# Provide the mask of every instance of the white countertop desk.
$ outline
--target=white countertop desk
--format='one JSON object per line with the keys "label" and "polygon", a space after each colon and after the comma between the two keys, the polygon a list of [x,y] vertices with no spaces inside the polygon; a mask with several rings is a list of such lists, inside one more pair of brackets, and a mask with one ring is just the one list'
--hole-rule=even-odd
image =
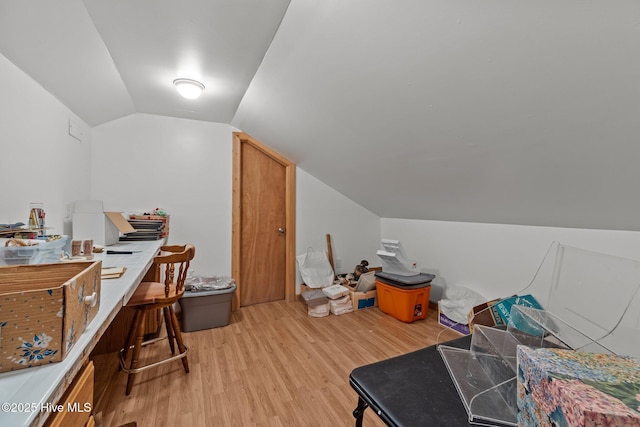
{"label": "white countertop desk", "polygon": [[5,408],[0,409],[0,426],[41,426],[51,413],[46,410],[48,404],[54,405],[58,403],[64,392],[88,358],[92,350],[121,308],[129,299],[151,265],[153,258],[164,243],[164,239],[156,241],[124,242],[108,247],[107,249],[130,251],[141,251],[131,254],[106,255],[106,251],[101,254],[95,254],[94,260],[102,260],[103,267],[127,267],[123,276],[117,279],[101,280],[100,307],[96,317],[92,320],[64,360],[57,363],[18,370],[0,374],[0,404],[12,403],[32,405],[45,410],[30,412],[6,412]]}

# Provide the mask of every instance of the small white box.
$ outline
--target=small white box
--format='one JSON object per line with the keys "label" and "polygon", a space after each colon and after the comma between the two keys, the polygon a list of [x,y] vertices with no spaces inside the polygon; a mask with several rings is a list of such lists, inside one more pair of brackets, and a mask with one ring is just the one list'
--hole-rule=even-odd
{"label": "small white box", "polygon": [[108,246],[118,243],[120,235],[136,231],[128,222],[121,212],[102,212],[102,201],[77,201],[75,204],[75,210],[72,217],[72,230],[73,240],[93,240],[95,246]]}
{"label": "small white box", "polygon": [[322,288],[322,292],[329,298],[333,300],[337,299],[346,295],[349,295],[349,289],[339,284],[336,284],[328,287]]}

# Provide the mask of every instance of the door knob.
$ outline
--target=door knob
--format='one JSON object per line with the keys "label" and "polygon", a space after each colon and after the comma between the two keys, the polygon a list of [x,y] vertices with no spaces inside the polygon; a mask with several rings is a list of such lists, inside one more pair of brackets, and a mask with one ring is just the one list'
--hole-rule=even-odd
{"label": "door knob", "polygon": [[285,228],[281,227],[280,226],[277,230],[279,233],[284,234],[285,232]]}

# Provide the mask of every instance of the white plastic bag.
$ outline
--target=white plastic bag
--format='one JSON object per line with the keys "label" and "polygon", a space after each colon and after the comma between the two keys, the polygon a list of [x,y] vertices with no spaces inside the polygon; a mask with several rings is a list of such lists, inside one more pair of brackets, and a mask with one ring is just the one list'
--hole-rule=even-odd
{"label": "white plastic bag", "polygon": [[296,257],[300,274],[304,283],[311,288],[322,288],[332,285],[334,280],[334,272],[328,260],[326,253],[322,251],[315,251],[310,247],[305,254],[297,255]]}
{"label": "white plastic bag", "polygon": [[456,286],[445,289],[445,299],[439,300],[439,305],[442,313],[450,319],[458,323],[467,325],[468,321],[468,313],[474,306],[486,301],[486,299],[476,292],[468,288]]}
{"label": "white plastic bag", "polygon": [[196,275],[188,275],[185,282],[185,290],[193,292],[202,291],[218,290],[227,289],[235,285],[235,280],[228,276],[214,276],[208,277]]}

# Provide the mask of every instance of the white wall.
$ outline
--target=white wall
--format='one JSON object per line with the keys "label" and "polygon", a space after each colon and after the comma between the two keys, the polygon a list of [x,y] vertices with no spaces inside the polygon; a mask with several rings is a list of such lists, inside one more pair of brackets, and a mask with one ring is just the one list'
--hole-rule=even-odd
{"label": "white wall", "polygon": [[[375,252],[379,248],[380,232],[380,218],[320,181],[298,167],[297,172],[296,219],[296,245],[298,254],[304,253],[308,247],[312,247],[316,250],[327,250],[326,233],[331,235],[334,263],[340,259],[343,266],[334,268],[337,273],[344,273],[353,272],[354,268],[363,259],[369,260],[370,265],[380,265]],[[302,280],[298,277],[298,284]]]}
{"label": "white wall", "polygon": [[[0,203],[0,223],[28,222],[30,202],[44,202],[47,226],[51,227],[49,234],[68,234],[70,230],[65,228],[65,206],[75,200],[88,198],[90,188],[90,155],[91,135],[89,127],[65,106],[2,55],[0,55],[0,137],[0,181],[2,185],[2,195]],[[70,117],[84,130],[84,140],[80,142],[68,135]]]}
{"label": "white wall", "polygon": [[[30,202],[44,202],[51,233],[71,233],[65,218],[65,206],[76,200],[91,198],[103,200],[107,210],[140,211],[161,207],[172,213],[170,242],[192,241],[199,249],[193,269],[202,274],[230,274],[231,222],[231,129],[230,125],[141,114],[132,115],[91,129],[70,110],[0,54],[0,131],[2,199],[0,203],[0,222],[27,222]],[[451,285],[469,286],[489,298],[501,296],[520,290],[529,283],[551,242],[556,241],[569,245],[640,260],[640,232],[576,229],[379,218],[302,170],[297,169],[297,254],[309,247],[326,249],[325,234],[332,234],[334,259],[343,261],[338,273],[350,272],[362,258],[374,265],[380,265],[376,253],[380,237],[400,239],[410,257],[420,261],[424,270],[438,274],[435,288]],[[82,143],[68,135],[68,119],[74,120],[85,131]]]}
{"label": "white wall", "polygon": [[435,271],[439,278],[432,290],[432,300],[438,300],[443,286],[457,285],[472,288],[487,298],[502,297],[517,292],[529,284],[549,247],[555,241],[570,246],[632,259],[640,259],[640,232],[578,229],[435,221],[392,219],[381,219],[382,238],[400,239],[408,256],[421,262],[423,269]]}
{"label": "white wall", "polygon": [[223,124],[166,117],[146,114],[134,114],[93,128],[92,173],[91,198],[103,200],[105,210],[122,211],[126,213],[150,211],[157,207],[165,209],[171,216],[169,243],[193,243],[196,247],[196,257],[191,265],[196,273],[206,275],[231,275],[231,215],[232,157],[231,126]]}
{"label": "white wall", "polygon": [[[197,255],[193,265],[196,272],[202,274],[231,274],[232,155],[231,127],[227,125],[144,114],[135,114],[94,128],[93,134],[91,198],[103,200],[105,209],[127,212],[147,211],[157,207],[165,208],[171,215],[170,242],[177,243],[189,241],[196,245]],[[296,186],[297,215],[296,234],[297,254],[310,247],[326,250],[326,233],[332,235],[334,258],[342,260],[343,266],[338,272],[349,272],[364,258],[376,265],[375,253],[379,240],[380,221],[378,217],[298,168]]]}

